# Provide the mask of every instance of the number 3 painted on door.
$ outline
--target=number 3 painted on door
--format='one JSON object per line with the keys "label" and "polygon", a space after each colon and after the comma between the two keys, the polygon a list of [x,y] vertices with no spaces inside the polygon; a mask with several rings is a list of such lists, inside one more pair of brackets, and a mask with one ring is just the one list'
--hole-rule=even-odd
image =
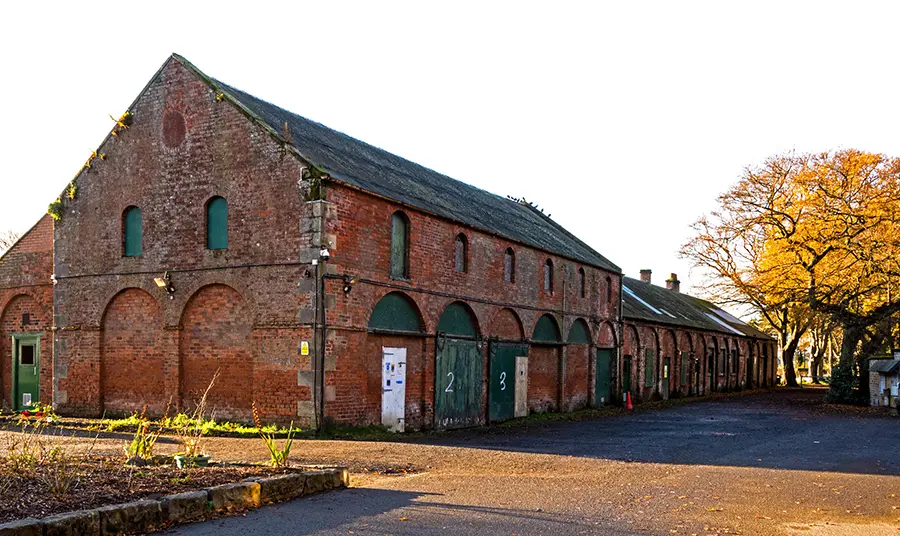
{"label": "number 3 painted on door", "polygon": [[504,370],[500,375],[500,381],[501,391],[506,389],[505,378],[506,380],[506,373]]}
{"label": "number 3 painted on door", "polygon": [[452,387],[454,379],[454,374],[450,371],[447,375],[450,379],[449,385],[445,388],[445,392],[449,393],[453,392],[453,388]]}

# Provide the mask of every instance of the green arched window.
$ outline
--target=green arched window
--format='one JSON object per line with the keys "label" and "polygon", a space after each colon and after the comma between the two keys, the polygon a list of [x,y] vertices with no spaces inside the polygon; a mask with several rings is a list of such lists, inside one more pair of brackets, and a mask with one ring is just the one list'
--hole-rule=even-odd
{"label": "green arched window", "polygon": [[142,214],[140,209],[134,205],[126,209],[123,214],[123,255],[126,257],[140,257],[142,254]]}
{"label": "green arched window", "polygon": [[206,213],[206,223],[207,249],[214,250],[228,249],[228,205],[226,200],[221,197],[214,197],[207,202]]}

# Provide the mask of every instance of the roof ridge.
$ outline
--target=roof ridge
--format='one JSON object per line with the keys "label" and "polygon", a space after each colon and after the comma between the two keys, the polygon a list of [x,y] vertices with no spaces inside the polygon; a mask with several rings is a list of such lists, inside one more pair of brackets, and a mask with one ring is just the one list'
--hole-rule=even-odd
{"label": "roof ridge", "polygon": [[[303,162],[327,171],[327,180],[380,197],[539,250],[615,273],[622,273],[620,268],[554,221],[543,218],[537,221],[526,217],[515,201],[429,168],[269,102],[207,75],[182,56],[172,52],[172,58],[193,72],[219,96],[232,104]],[[284,122],[293,130],[289,140],[281,131]],[[542,224],[541,220],[550,222],[551,230]]]}
{"label": "roof ridge", "polygon": [[536,214],[554,226],[565,234],[570,238],[578,242],[579,244],[588,249],[596,255],[606,260],[622,274],[621,268],[610,261],[591,246],[569,231],[567,229],[547,215],[541,210],[531,204],[532,203],[525,202],[521,203],[529,208]]}

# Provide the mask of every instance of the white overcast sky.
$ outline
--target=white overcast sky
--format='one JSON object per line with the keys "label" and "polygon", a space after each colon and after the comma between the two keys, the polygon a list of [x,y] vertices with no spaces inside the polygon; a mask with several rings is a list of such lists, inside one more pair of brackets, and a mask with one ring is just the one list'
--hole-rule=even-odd
{"label": "white overcast sky", "polygon": [[778,152],[856,148],[900,156],[900,87],[900,3],[890,2],[476,2],[239,2],[5,2],[0,5],[0,102],[4,108],[0,133],[0,230],[24,231],[37,221],[113,125],[108,115],[120,116],[171,52],[179,52],[208,74],[276,104],[453,177],[501,195],[525,196],[632,276],[650,267],[658,284],[675,271],[686,286],[702,279],[676,252],[689,235],[689,227],[739,175],[742,169]]}

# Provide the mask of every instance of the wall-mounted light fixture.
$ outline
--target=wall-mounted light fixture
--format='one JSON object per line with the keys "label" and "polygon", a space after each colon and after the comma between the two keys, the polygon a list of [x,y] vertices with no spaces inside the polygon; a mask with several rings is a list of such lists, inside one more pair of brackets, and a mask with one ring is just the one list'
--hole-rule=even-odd
{"label": "wall-mounted light fixture", "polygon": [[343,277],[344,284],[343,287],[343,291],[345,295],[349,295],[352,290],[353,286],[358,282],[358,276],[346,274]]}
{"label": "wall-mounted light fixture", "polygon": [[175,289],[172,284],[167,270],[162,277],[154,278],[154,282],[159,288],[163,289],[167,292],[170,299],[174,300],[174,295]]}

